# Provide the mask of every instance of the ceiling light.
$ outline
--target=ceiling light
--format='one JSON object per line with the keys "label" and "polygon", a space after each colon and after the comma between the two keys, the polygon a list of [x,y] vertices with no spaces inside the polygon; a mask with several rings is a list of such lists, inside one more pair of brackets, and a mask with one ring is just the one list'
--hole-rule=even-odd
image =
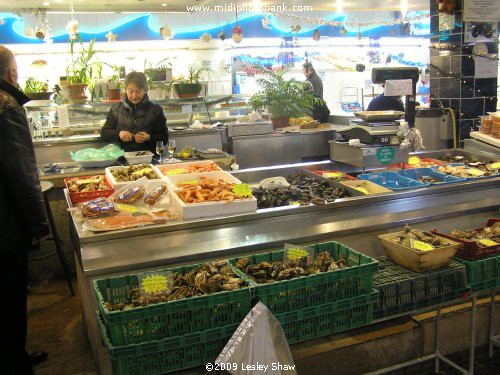
{"label": "ceiling light", "polygon": [[60,3],[64,0],[55,0],[56,3]]}
{"label": "ceiling light", "polygon": [[166,3],[162,3],[161,6],[165,7],[169,4]]}
{"label": "ceiling light", "polygon": [[408,0],[401,0],[401,10],[402,18],[405,18],[406,14],[408,11]]}
{"label": "ceiling light", "polygon": [[45,6],[50,6],[50,3],[48,2],[43,2],[42,5]]}
{"label": "ceiling light", "polygon": [[342,13],[343,11],[343,0],[336,0],[336,13]]}

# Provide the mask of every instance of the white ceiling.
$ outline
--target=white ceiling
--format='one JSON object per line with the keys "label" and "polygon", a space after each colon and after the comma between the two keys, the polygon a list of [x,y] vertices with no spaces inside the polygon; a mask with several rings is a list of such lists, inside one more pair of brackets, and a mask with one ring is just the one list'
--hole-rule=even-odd
{"label": "white ceiling", "polygon": [[[250,4],[255,0],[72,0],[75,12],[101,11],[112,12],[165,12],[165,7],[168,12],[186,12],[186,6],[203,5],[207,6],[237,4]],[[402,2],[408,3],[408,10],[429,10],[429,0],[343,0],[343,11],[366,10],[377,10],[388,11],[399,10]],[[0,12],[13,12],[21,10],[44,8],[48,12],[52,11],[63,12],[69,12],[71,0],[0,0]],[[310,5],[315,10],[335,11],[337,0],[293,0],[289,1],[279,0],[260,0],[261,4],[280,5],[284,3],[288,6],[297,5]],[[162,6],[162,4],[167,4],[167,6]]]}

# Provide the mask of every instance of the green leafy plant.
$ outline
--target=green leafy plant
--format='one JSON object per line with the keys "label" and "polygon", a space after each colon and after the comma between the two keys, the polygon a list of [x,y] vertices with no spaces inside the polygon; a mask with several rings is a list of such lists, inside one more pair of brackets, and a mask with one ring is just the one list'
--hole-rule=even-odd
{"label": "green leafy plant", "polygon": [[166,70],[172,67],[171,63],[168,58],[166,58],[161,60],[155,64],[151,62],[147,59],[145,59],[144,64],[144,73],[147,78],[148,87],[152,88],[156,85],[163,87],[165,84],[158,79],[158,75],[165,74]]}
{"label": "green leafy plant", "polygon": [[262,78],[257,79],[257,83],[261,90],[255,94],[249,99],[249,103],[254,110],[261,111],[266,109],[273,120],[282,117],[298,117],[311,114],[313,106],[316,100],[311,92],[304,92],[304,83],[293,78],[289,79],[284,78],[284,70],[274,72],[266,69],[262,69],[266,76]]}
{"label": "green leafy plant", "polygon": [[102,74],[102,63],[94,60],[95,57],[98,51],[94,48],[95,38],[90,41],[88,48],[85,47],[79,34],[77,34],[76,39],[80,46],[79,52],[75,51],[75,40],[71,40],[70,45],[71,60],[66,69],[67,81],[71,84],[75,84],[82,83],[92,85],[95,76],[96,77],[100,78]]}
{"label": "green leafy plant", "polygon": [[39,81],[32,77],[31,77],[26,80],[25,87],[23,91],[27,94],[38,93],[44,93],[48,92],[49,87],[47,82],[45,82]]}
{"label": "green leafy plant", "polygon": [[188,66],[188,74],[172,81],[171,84],[200,84],[201,81],[208,80],[212,79],[215,75],[215,73],[209,66],[204,64],[200,62],[196,62]]}

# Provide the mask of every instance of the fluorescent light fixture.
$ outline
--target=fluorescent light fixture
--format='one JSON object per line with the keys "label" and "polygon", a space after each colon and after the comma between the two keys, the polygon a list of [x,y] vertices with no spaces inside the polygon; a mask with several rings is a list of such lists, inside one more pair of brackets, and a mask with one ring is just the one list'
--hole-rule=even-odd
{"label": "fluorescent light fixture", "polygon": [[343,0],[336,0],[336,13],[342,13],[343,11]]}
{"label": "fluorescent light fixture", "polygon": [[408,12],[408,0],[401,0],[401,10],[402,18],[404,18],[405,17],[407,12]]}
{"label": "fluorescent light fixture", "polygon": [[48,2],[43,2],[42,5],[45,6],[50,6],[50,3]]}

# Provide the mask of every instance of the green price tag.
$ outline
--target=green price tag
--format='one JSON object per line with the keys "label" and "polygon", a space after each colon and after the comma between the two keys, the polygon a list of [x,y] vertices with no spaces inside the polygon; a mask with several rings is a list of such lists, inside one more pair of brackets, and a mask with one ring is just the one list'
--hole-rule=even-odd
{"label": "green price tag", "polygon": [[243,184],[238,184],[233,187],[233,192],[237,195],[243,197],[252,197],[252,191],[251,187],[247,184],[245,183],[241,183]]}
{"label": "green price tag", "polygon": [[310,259],[314,259],[314,249],[308,246],[301,246],[290,244],[285,244],[284,251],[285,249],[285,257],[283,257],[287,260],[296,260],[305,256],[308,256],[312,258]]}
{"label": "green price tag", "polygon": [[378,161],[382,164],[390,164],[394,158],[395,152],[394,148],[389,146],[385,146],[377,149],[376,154]]}
{"label": "green price tag", "polygon": [[173,282],[172,273],[169,271],[164,271],[160,272],[151,272],[142,274],[138,276],[139,283],[140,287],[141,295],[146,295],[162,293],[168,294],[172,288]]}

